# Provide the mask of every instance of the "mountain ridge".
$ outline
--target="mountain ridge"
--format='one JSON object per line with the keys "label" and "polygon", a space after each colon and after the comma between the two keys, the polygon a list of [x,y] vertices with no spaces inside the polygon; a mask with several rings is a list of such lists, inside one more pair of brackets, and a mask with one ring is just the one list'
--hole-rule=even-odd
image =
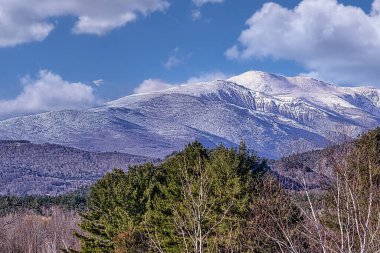
{"label": "mountain ridge", "polygon": [[261,72],[249,71],[241,75],[222,80],[179,85],[165,90],[123,97],[106,103],[102,106],[85,110],[66,110],[21,117],[0,121],[0,139],[24,139],[39,143],[44,142],[55,143],[92,151],[116,151],[138,155],[144,155],[161,158],[179,149],[192,140],[198,140],[207,146],[222,144],[228,146],[235,146],[243,139],[249,147],[257,151],[259,155],[275,158],[288,154],[290,149],[301,148],[307,150],[321,148],[331,141],[331,136],[338,135],[344,130],[352,137],[380,124],[380,107],[379,90],[371,87],[340,87],[310,78],[302,77],[287,77]]}

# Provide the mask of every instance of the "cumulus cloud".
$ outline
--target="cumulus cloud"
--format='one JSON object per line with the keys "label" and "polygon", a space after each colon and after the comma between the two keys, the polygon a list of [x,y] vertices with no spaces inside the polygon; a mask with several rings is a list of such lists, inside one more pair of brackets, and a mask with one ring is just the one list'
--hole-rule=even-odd
{"label": "cumulus cloud", "polygon": [[146,93],[167,89],[176,86],[168,83],[159,79],[146,79],[148,80],[144,80],[139,86],[134,89],[134,92],[135,94]]}
{"label": "cumulus cloud", "polygon": [[210,3],[221,3],[225,1],[223,0],[193,0],[193,3],[197,6],[199,7],[205,4]]}
{"label": "cumulus cloud", "polygon": [[34,80],[29,77],[25,77],[20,80],[23,85],[23,90],[15,99],[9,100],[0,100],[0,117],[5,118],[20,115],[24,115],[46,111],[66,109],[80,109],[90,107],[96,103],[96,99],[93,93],[93,89],[88,85],[81,83],[71,83],[64,80],[58,75],[46,70],[41,70],[38,75],[38,79]]}
{"label": "cumulus cloud", "polygon": [[[169,83],[159,79],[148,79],[143,81],[140,85],[134,89],[134,94],[147,93],[151,92],[164,90],[170,88],[180,85],[180,84]],[[228,76],[221,72],[213,72],[209,73],[204,73],[199,76],[195,76],[188,79],[186,82],[185,82],[181,84],[188,84],[201,82],[205,82],[217,80],[224,80],[228,78]]]}
{"label": "cumulus cloud", "polygon": [[0,0],[0,47],[5,47],[33,41],[43,41],[55,27],[50,18],[65,16],[70,15],[78,18],[73,28],[73,32],[77,34],[88,34],[103,35],[116,28],[121,27],[132,21],[136,20],[140,14],[144,16],[156,11],[162,11],[168,8],[169,4],[167,0],[109,0],[107,1],[101,0],[7,0]]}
{"label": "cumulus cloud", "polygon": [[372,4],[372,11],[371,13],[373,16],[378,15],[380,14],[380,0],[375,0]]}
{"label": "cumulus cloud", "polygon": [[317,76],[331,82],[354,84],[367,84],[380,85],[380,72],[378,68],[380,64],[380,0],[375,0],[372,5],[371,13],[365,13],[362,8],[340,4],[335,0],[304,0],[292,10],[275,3],[267,3],[246,22],[248,28],[242,32],[236,44],[226,51],[226,56],[231,59],[267,58],[293,60],[305,67],[311,76]]}

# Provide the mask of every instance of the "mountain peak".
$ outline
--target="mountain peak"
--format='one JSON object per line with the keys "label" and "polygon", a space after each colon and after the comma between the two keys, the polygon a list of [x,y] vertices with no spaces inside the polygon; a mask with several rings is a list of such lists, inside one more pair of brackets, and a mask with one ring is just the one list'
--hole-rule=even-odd
{"label": "mountain peak", "polygon": [[377,89],[339,87],[307,77],[288,77],[257,71],[250,71],[229,79],[180,85],[161,91],[128,96],[108,103],[101,107],[80,111],[60,111],[0,121],[0,139],[24,139],[38,143],[51,142],[94,151],[115,151],[155,157],[163,157],[181,148],[190,141],[198,140],[208,146],[223,144],[227,146],[234,146],[244,139],[250,148],[254,149],[261,155],[273,158],[279,157],[283,152],[282,148],[290,146],[313,148],[322,147],[335,132],[345,128],[349,129],[354,135],[380,124],[380,95]]}
{"label": "mountain peak", "polygon": [[319,93],[339,91],[338,87],[313,78],[304,76],[288,77],[260,71],[249,71],[239,75],[235,76],[227,80],[233,82],[255,91],[266,92],[271,94],[298,93]]}
{"label": "mountain peak", "polygon": [[233,77],[227,80],[238,84],[248,88],[255,91],[266,92],[281,92],[288,91],[294,88],[294,84],[290,83],[286,77],[268,73],[260,71],[249,71],[239,75]]}

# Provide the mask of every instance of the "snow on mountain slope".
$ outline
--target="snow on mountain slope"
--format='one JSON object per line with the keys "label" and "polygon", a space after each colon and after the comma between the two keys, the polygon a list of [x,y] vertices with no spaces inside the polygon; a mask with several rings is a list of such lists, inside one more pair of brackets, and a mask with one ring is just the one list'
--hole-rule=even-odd
{"label": "snow on mountain slope", "polygon": [[350,133],[354,135],[380,124],[379,91],[373,88],[365,87],[355,88],[339,87],[309,78],[299,77],[286,77],[260,72],[251,71],[227,80],[182,85],[162,91],[128,96],[108,103],[101,107],[80,111],[68,110],[16,118],[0,121],[0,139],[24,139],[39,143],[46,142],[61,144],[89,150],[104,151],[118,151],[134,154],[161,157],[181,148],[188,142],[196,139],[208,146],[220,144],[231,146],[237,145],[242,139],[246,141],[248,146],[258,151],[260,155],[275,158],[289,151],[302,151],[297,149],[306,149],[323,147],[327,142],[327,138],[344,129],[350,129]]}
{"label": "snow on mountain slope", "polygon": [[[279,76],[262,72],[250,71],[238,76],[233,77],[228,80],[253,90],[264,92],[278,98],[282,98],[299,99],[316,107],[340,114],[345,117],[353,118],[363,116],[365,116],[374,123],[380,115],[379,90],[371,87],[340,87],[310,78],[306,77],[289,77]],[[375,121],[371,120],[375,116]]]}

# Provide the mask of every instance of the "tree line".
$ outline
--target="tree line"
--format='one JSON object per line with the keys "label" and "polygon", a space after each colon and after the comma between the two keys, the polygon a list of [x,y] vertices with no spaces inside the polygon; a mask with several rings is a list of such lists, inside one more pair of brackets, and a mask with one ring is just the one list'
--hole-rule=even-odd
{"label": "tree line", "polygon": [[[81,242],[82,247],[79,252],[236,252],[273,252],[278,245],[267,236],[264,230],[274,215],[290,229],[296,229],[302,217],[300,212],[275,180],[270,177],[266,162],[249,151],[243,143],[237,149],[220,146],[213,149],[207,149],[197,142],[190,144],[182,151],[169,157],[160,164],[146,164],[133,167],[127,172],[115,170],[104,177],[93,186],[90,192],[87,205],[88,210],[81,214],[82,219],[80,226],[84,233],[75,233]],[[281,228],[271,227],[271,232],[282,239]]]}
{"label": "tree line", "polygon": [[[90,189],[86,199],[86,208],[79,211],[80,218],[71,216],[76,222],[64,229],[64,236],[59,234],[65,243],[56,242],[55,250],[59,248],[64,252],[99,253],[156,252],[192,252],[196,253],[211,252],[280,252],[301,253],[308,252],[345,253],[358,252],[365,253],[380,252],[380,127],[360,136],[355,142],[345,142],[335,148],[330,148],[324,160],[330,163],[332,183],[326,190],[311,191],[306,185],[303,191],[286,190],[272,174],[266,162],[247,149],[243,142],[238,148],[228,148],[221,146],[214,148],[206,148],[197,142],[187,145],[185,149],[170,156],[160,163],[148,163],[131,167],[128,171],[115,169],[96,182]],[[11,226],[12,212],[0,220],[7,227]],[[67,235],[67,231],[74,232],[76,240]],[[59,215],[65,219],[71,219],[66,215]],[[46,212],[49,219],[54,216]],[[58,226],[46,227],[53,230]],[[49,245],[50,240],[43,245]],[[39,246],[33,246],[37,251]]]}

